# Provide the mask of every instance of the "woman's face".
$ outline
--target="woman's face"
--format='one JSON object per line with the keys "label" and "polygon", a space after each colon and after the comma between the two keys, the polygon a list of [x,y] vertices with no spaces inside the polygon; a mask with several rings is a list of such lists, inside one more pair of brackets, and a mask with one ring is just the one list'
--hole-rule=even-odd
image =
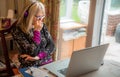
{"label": "woman's face", "polygon": [[43,22],[44,17],[45,17],[41,11],[39,11],[33,18],[33,26],[35,22],[38,21]]}

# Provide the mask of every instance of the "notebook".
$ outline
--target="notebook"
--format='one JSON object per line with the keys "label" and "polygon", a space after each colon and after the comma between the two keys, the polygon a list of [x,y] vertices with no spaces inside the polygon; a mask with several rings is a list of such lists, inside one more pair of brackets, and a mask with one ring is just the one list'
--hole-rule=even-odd
{"label": "notebook", "polygon": [[103,59],[107,49],[109,45],[108,43],[106,44],[105,44],[97,46],[84,49],[76,51],[73,52],[71,58],[69,59],[62,60],[51,63],[44,66],[44,68],[48,69],[49,71],[59,77],[77,77],[83,74],[88,73],[92,71],[98,70],[99,68],[103,63]]}

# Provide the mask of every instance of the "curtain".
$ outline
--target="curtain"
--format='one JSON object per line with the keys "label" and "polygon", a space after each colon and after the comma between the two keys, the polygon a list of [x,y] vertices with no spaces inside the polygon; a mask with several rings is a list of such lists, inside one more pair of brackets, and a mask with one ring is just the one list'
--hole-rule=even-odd
{"label": "curtain", "polygon": [[45,5],[46,11],[46,13],[45,22],[47,26],[49,31],[50,31],[51,34],[53,39],[56,46],[56,53],[54,55],[54,59],[57,59],[58,49],[58,39],[59,25],[59,10],[60,4],[60,0],[39,0]]}

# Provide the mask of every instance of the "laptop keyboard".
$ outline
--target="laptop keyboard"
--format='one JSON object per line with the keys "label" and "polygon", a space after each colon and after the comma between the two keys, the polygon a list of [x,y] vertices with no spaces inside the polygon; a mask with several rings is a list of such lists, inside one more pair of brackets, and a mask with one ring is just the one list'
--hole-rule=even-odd
{"label": "laptop keyboard", "polygon": [[57,71],[64,75],[66,75],[67,72],[67,68],[62,69]]}

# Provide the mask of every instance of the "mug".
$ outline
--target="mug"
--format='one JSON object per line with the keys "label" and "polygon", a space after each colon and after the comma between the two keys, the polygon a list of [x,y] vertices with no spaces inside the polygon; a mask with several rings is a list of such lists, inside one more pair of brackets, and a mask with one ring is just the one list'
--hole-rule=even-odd
{"label": "mug", "polygon": [[0,28],[8,28],[11,24],[11,19],[9,18],[0,18]]}

